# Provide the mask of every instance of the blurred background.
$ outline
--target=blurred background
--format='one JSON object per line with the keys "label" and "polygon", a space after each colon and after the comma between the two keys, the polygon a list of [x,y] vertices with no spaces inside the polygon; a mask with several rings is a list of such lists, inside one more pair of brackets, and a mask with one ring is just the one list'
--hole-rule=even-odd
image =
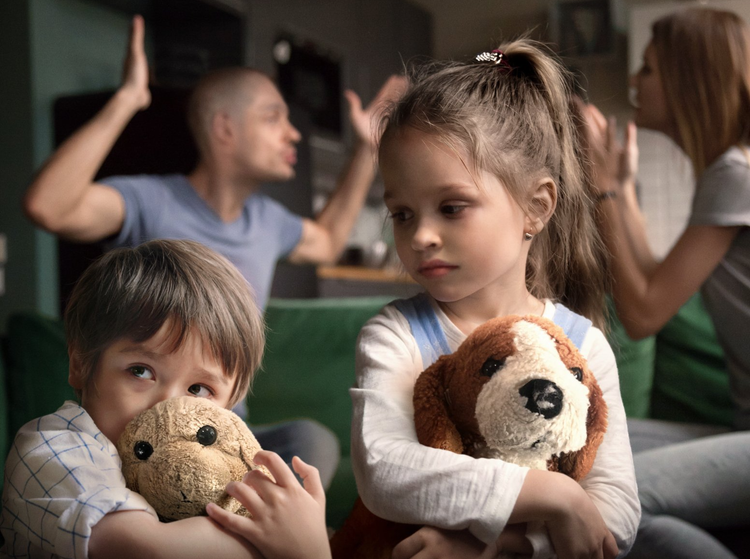
{"label": "blurred background", "polygon": [[[58,316],[61,298],[77,260],[89,258],[83,247],[61,247],[53,237],[33,228],[20,213],[20,198],[37,168],[62,140],[95,113],[119,83],[121,64],[133,13],[145,16],[154,95],[154,105],[136,118],[116,146],[100,174],[189,171],[195,156],[183,119],[184,101],[191,85],[207,71],[231,65],[252,65],[274,76],[292,109],[292,120],[305,136],[299,150],[299,176],[289,184],[269,185],[265,191],[299,214],[310,215],[323,205],[346,158],[351,138],[342,91],[352,87],[367,103],[388,75],[402,71],[405,63],[425,57],[465,59],[523,33],[551,43],[576,75],[589,100],[624,124],[629,117],[628,75],[638,69],[654,18],[697,2],[644,0],[2,0],[0,8],[0,322],[17,310],[34,310]],[[274,286],[274,297],[305,297],[402,293],[412,288],[389,264],[389,238],[379,184],[375,184],[340,266],[295,271],[281,265]],[[656,133],[640,132],[640,196],[648,221],[650,239],[657,253],[664,254],[681,231],[688,213],[693,183],[689,164],[671,142]],[[750,0],[717,0],[702,3],[733,10],[750,20]]]}

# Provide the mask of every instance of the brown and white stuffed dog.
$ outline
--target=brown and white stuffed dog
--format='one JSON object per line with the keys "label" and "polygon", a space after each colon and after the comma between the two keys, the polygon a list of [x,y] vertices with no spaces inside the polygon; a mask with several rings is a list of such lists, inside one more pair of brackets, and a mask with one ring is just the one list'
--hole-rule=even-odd
{"label": "brown and white stuffed dog", "polygon": [[236,414],[205,399],[186,396],[166,400],[139,414],[129,423],[117,443],[127,487],[141,494],[156,511],[162,521],[171,521],[205,514],[206,503],[213,502],[231,512],[248,515],[241,504],[224,491],[229,481],[240,481],[247,471],[260,468],[271,478],[270,472],[253,462],[253,458],[261,447],[245,423]]}
{"label": "brown and white stuffed dog", "polygon": [[[591,468],[607,427],[607,410],[601,391],[585,360],[560,327],[549,320],[534,316],[509,316],[492,320],[477,328],[453,354],[442,356],[418,377],[414,390],[414,417],[419,443],[475,457],[495,458],[527,467],[561,472],[578,481],[584,478]],[[335,559],[354,558],[388,558],[396,543],[417,529],[376,518],[359,500],[349,518],[331,541]]]}

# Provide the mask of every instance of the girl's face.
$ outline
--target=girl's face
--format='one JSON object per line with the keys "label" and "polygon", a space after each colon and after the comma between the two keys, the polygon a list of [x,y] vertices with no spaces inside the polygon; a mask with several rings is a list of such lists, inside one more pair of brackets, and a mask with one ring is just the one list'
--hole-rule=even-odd
{"label": "girl's face", "polygon": [[643,63],[637,74],[631,77],[631,85],[635,90],[635,102],[636,106],[635,121],[637,126],[669,134],[671,128],[668,108],[659,69],[655,46],[651,42],[644,52]]}
{"label": "girl's face", "polygon": [[392,218],[396,250],[407,272],[437,300],[444,303],[456,302],[469,297],[516,297],[521,289],[525,293],[525,273],[529,242],[523,240],[525,230],[530,229],[528,220],[522,210],[495,176],[483,171],[477,178],[468,170],[469,154],[457,152],[439,141],[437,137],[406,126],[387,138],[381,149],[380,164],[385,187],[384,199]]}

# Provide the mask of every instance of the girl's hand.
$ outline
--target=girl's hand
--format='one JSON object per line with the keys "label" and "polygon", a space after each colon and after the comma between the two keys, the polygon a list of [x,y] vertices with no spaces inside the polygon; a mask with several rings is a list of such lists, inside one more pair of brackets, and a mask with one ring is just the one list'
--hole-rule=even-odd
{"label": "girl's hand", "polygon": [[466,530],[456,531],[439,529],[431,527],[423,527],[414,534],[401,542],[394,549],[391,559],[449,559],[453,558],[460,559],[494,559],[499,551],[497,545],[487,545],[477,539]]}
{"label": "girl's hand", "polygon": [[549,497],[555,500],[556,511],[551,518],[545,521],[552,545],[559,559],[577,559],[582,558],[613,559],[618,555],[619,551],[614,537],[606,526],[597,508],[579,484],[569,478],[564,478],[571,481],[562,485],[559,491]]}
{"label": "girl's hand", "polygon": [[258,470],[248,472],[241,482],[230,482],[225,491],[240,502],[251,514],[253,518],[245,518],[224,510],[212,503],[207,506],[208,515],[227,530],[245,538],[257,548],[266,559],[331,559],[330,550],[325,522],[325,494],[316,468],[305,463],[296,456],[293,460],[293,467],[303,480],[304,487],[300,485],[292,472],[277,454],[269,451],[259,451],[253,459],[257,464],[266,466],[275,478],[276,483]]}
{"label": "girl's hand", "polygon": [[135,15],[132,21],[130,37],[127,51],[123,66],[122,81],[120,90],[127,95],[135,105],[136,110],[141,110],[146,108],[150,105],[151,95],[148,87],[149,77],[148,63],[144,47],[145,24],[141,15]]}
{"label": "girl's hand", "polygon": [[344,94],[349,104],[350,112],[350,120],[358,141],[374,149],[377,145],[379,139],[377,135],[379,118],[383,109],[387,108],[389,104],[395,102],[403,93],[406,87],[407,81],[404,76],[391,75],[384,84],[369,105],[363,109],[360,97],[353,90],[346,90]]}

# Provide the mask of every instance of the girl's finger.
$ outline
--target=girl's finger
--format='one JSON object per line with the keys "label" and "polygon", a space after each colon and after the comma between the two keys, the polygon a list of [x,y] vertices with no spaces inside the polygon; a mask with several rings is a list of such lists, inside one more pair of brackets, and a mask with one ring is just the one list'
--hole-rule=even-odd
{"label": "girl's finger", "polygon": [[397,544],[392,553],[392,559],[411,559],[424,548],[424,541],[421,534],[418,532],[416,533]]}
{"label": "girl's finger", "polygon": [[606,145],[609,152],[617,146],[617,140],[616,136],[617,130],[616,120],[614,116],[610,116],[607,122],[607,130]]}
{"label": "girl's finger", "polygon": [[225,510],[214,503],[209,503],[206,507],[206,511],[209,517],[225,529],[236,534],[242,535],[251,531],[256,527],[252,520],[234,513]]}
{"label": "girl's finger", "polygon": [[306,463],[296,455],[291,462],[295,472],[302,478],[304,489],[319,503],[325,506],[325,492],[321,482],[318,469]]}
{"label": "girl's finger", "polygon": [[143,50],[144,46],[145,25],[143,17],[140,15],[134,15],[131,25],[131,31],[129,43],[129,49],[133,55]]}
{"label": "girl's finger", "polygon": [[241,503],[250,513],[256,519],[263,507],[263,498],[254,487],[246,484],[243,479],[243,483],[237,482],[230,482],[225,489],[227,493]]}
{"label": "girl's finger", "polygon": [[[276,480],[276,484],[282,487],[297,486],[298,482],[292,471],[279,455],[274,452],[265,450],[261,450],[253,457],[253,461],[260,465],[266,466]],[[266,478],[271,484],[271,481]]]}

